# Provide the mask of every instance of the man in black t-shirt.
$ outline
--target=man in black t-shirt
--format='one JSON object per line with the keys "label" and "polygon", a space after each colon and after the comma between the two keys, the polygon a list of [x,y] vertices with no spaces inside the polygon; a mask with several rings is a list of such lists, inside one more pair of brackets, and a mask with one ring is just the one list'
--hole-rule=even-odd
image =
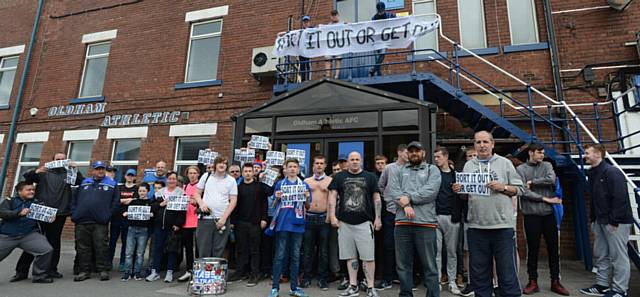
{"label": "man in black t-shirt", "polygon": [[[348,159],[348,169],[337,174],[329,186],[330,193],[328,210],[332,225],[339,228],[338,240],[340,249],[340,260],[347,260],[350,286],[339,296],[355,296],[359,290],[357,283],[358,263],[358,258],[363,261],[363,270],[368,284],[367,297],[378,297],[377,292],[373,289],[375,270],[375,257],[374,230],[381,229],[381,213],[382,205],[377,183],[377,177],[371,173],[362,170],[362,156],[357,152],[351,152]],[[338,194],[341,198],[337,208],[337,216],[335,207]]]}

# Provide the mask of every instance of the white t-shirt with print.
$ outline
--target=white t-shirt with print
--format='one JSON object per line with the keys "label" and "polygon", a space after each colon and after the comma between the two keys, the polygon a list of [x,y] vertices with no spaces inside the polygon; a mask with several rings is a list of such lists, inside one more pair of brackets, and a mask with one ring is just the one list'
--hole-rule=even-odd
{"label": "white t-shirt with print", "polygon": [[236,180],[229,175],[226,175],[222,178],[216,176],[215,174],[211,173],[212,175],[207,179],[208,174],[204,174],[200,179],[197,185],[197,189],[203,190],[203,199],[206,204],[211,210],[211,214],[216,218],[220,218],[224,213],[229,203],[230,196],[237,196],[238,193]]}

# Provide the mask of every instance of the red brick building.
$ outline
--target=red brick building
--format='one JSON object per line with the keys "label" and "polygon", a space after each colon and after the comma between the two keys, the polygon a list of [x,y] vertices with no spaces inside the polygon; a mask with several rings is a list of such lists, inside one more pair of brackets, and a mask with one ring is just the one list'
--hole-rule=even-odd
{"label": "red brick building", "polygon": [[[3,193],[9,195],[20,173],[43,164],[61,150],[86,168],[91,160],[105,160],[122,169],[135,167],[140,173],[162,159],[174,170],[195,163],[198,149],[209,147],[228,156],[245,135],[234,131],[233,116],[259,106],[274,96],[274,75],[252,75],[253,48],[272,46],[277,32],[286,31],[289,23],[297,30],[302,14],[310,15],[314,24],[329,23],[329,11],[337,7],[345,21],[367,21],[375,11],[375,0],[281,1],[153,1],[145,0],[65,1],[46,1],[39,19],[28,71],[23,85],[16,138],[8,139],[12,115],[25,65],[38,2],[15,0],[0,3],[0,67],[0,134],[0,147],[4,153],[8,142],[13,142]],[[504,0],[406,0],[386,1],[391,11],[399,15],[438,13],[442,18],[442,33],[554,98],[562,97],[569,103],[590,103],[607,100],[613,92],[626,90],[631,75],[638,72],[637,32],[640,27],[640,4],[632,3],[623,11],[614,10],[601,0],[578,1]],[[473,123],[461,121],[446,111],[439,111],[436,120],[436,143],[448,146],[456,161],[462,158],[460,146],[469,146]],[[469,70],[509,94],[526,100],[526,88],[476,59],[460,52],[460,62]],[[383,68],[385,74],[410,73],[414,65],[417,72],[429,72],[445,80],[451,73],[434,59],[405,53],[388,55],[386,62],[417,61]],[[373,138],[370,159],[374,153],[394,154],[394,144],[418,137],[416,133],[405,137],[390,132]],[[433,34],[419,41],[418,47],[434,49],[450,58],[455,57],[454,46]],[[499,102],[464,80],[461,89],[492,111],[499,110]],[[564,255],[575,254],[572,220],[566,219],[562,240]],[[618,126],[614,118],[597,122],[603,138],[615,139]],[[500,153],[510,153],[523,143],[522,139],[505,137],[498,140]],[[503,115],[522,130],[530,131],[530,120],[509,117],[517,114],[508,111]],[[310,142],[318,153],[336,153],[327,146],[335,145],[323,140]],[[558,78],[554,78],[550,35],[555,35]],[[540,138],[549,139],[552,131],[541,127],[537,134]],[[407,95],[401,87],[372,87]],[[593,107],[575,107],[586,116],[593,112]],[[535,95],[532,104],[548,104],[541,96]],[[554,34],[549,34],[549,16],[553,18]],[[595,132],[595,121],[584,121]],[[611,114],[611,108],[600,108],[599,112]],[[564,89],[557,93],[559,81]],[[428,94],[422,99],[433,101]],[[314,72],[313,79],[323,75]],[[345,142],[358,137],[351,135]]]}

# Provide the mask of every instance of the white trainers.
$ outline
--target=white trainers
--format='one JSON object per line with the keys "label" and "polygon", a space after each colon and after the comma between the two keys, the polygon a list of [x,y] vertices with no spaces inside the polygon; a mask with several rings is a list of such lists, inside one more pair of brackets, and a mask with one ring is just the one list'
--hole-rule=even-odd
{"label": "white trainers", "polygon": [[160,275],[155,271],[157,270],[153,269],[150,274],[146,277],[146,281],[151,282],[158,280],[160,277]]}
{"label": "white trainers", "polygon": [[184,282],[187,281],[191,278],[191,274],[190,271],[186,271],[183,275],[178,278],[179,283],[180,282]]}
{"label": "white trainers", "polygon": [[173,271],[171,270],[167,270],[166,275],[164,279],[164,282],[167,283],[171,283],[173,280]]}
{"label": "white trainers", "polygon": [[460,295],[461,293],[460,289],[459,289],[455,283],[451,283],[453,284],[449,284],[449,290],[452,294],[456,295]]}

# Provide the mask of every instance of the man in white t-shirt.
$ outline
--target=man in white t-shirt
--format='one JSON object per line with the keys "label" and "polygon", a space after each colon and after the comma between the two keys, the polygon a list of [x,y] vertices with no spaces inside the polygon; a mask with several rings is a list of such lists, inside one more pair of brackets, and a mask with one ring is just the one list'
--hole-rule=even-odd
{"label": "man in white t-shirt", "polygon": [[225,157],[219,156],[214,161],[215,170],[204,174],[200,179],[194,197],[199,207],[199,215],[198,226],[196,230],[197,245],[200,257],[222,257],[228,238],[230,230],[229,223],[229,218],[235,207],[237,202],[237,184],[234,178],[227,174],[228,161]]}

